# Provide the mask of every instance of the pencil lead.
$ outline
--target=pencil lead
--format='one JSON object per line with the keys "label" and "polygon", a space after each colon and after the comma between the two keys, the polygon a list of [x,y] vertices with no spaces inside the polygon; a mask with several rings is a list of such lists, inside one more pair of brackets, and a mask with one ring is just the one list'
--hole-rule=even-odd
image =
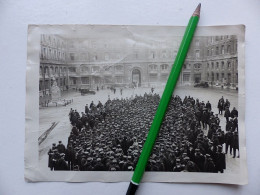
{"label": "pencil lead", "polygon": [[200,4],[199,2],[199,4],[195,10],[192,16],[196,16],[200,17],[200,16],[201,2]]}

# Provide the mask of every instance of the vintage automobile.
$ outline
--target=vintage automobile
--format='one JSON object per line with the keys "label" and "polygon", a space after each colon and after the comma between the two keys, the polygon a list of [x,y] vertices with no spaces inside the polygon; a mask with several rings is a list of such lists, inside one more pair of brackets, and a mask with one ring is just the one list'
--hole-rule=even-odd
{"label": "vintage automobile", "polygon": [[90,94],[94,94],[92,95],[96,94],[96,92],[88,89],[80,89],[81,95]]}
{"label": "vintage automobile", "polygon": [[200,83],[196,83],[195,82],[194,87],[199,87],[208,88],[209,86],[208,82],[202,81]]}

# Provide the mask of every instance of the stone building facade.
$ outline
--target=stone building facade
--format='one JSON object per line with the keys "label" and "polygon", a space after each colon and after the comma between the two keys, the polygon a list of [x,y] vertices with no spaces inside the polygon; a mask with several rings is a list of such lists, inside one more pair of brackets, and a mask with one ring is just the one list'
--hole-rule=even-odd
{"label": "stone building facade", "polygon": [[[97,89],[97,87],[126,86],[131,86],[135,85],[147,87],[156,86],[164,86],[166,82],[181,41],[181,37],[162,38],[155,39],[165,41],[156,41],[150,40],[144,43],[131,42],[114,38],[108,39],[103,39],[100,37],[88,39],[62,37],[57,35],[42,35],[41,40],[40,69],[40,81],[39,85],[40,91],[40,95],[48,94],[54,78],[61,90],[87,88]],[[179,79],[178,85],[193,85],[202,81],[206,81],[213,86],[235,86],[238,82],[237,57],[237,41],[235,36],[215,36],[211,37],[195,37],[191,45]]]}

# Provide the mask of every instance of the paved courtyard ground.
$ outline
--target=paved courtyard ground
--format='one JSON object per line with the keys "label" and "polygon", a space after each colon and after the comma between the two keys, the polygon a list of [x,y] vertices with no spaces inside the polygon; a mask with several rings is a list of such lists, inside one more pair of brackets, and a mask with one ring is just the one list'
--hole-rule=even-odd
{"label": "paved courtyard ground", "polygon": [[[108,90],[100,90],[94,95],[86,95],[82,96],[79,92],[74,91],[66,92],[63,96],[64,99],[73,99],[73,103],[67,106],[41,108],[39,112],[40,125],[40,129],[39,136],[44,132],[51,126],[53,122],[58,122],[58,124],[51,132],[48,136],[39,147],[39,160],[40,166],[45,167],[48,171],[48,155],[47,153],[53,143],[57,143],[61,140],[66,146],[71,129],[71,126],[69,120],[68,113],[69,115],[70,108],[77,109],[78,112],[84,112],[85,105],[90,103],[93,100],[96,105],[100,100],[103,104],[108,100],[108,96],[110,99],[117,98],[124,98],[133,96],[151,92],[151,88],[138,88],[136,89],[124,89],[122,96],[118,88],[115,94]],[[173,94],[178,95],[182,98],[189,95],[200,100],[205,102],[210,101],[214,113],[218,113],[217,106],[218,101],[222,96],[230,101],[231,105],[231,109],[234,107],[238,108],[238,95],[237,91],[206,88],[183,87],[177,88]],[[227,168],[225,172],[229,173],[239,169],[239,159],[235,158],[228,154],[227,157]],[[223,130],[225,128],[225,118],[222,116],[220,116],[220,124]],[[160,88],[155,88],[154,93],[162,94],[164,88],[162,87]]]}

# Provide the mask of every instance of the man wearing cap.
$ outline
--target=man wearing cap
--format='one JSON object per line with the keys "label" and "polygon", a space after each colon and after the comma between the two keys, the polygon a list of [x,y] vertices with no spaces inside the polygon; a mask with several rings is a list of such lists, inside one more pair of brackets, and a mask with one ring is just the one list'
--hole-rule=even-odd
{"label": "man wearing cap", "polygon": [[65,160],[69,161],[68,162],[68,166],[70,170],[72,170],[75,162],[75,152],[72,146],[69,144],[67,149],[65,153]]}
{"label": "man wearing cap", "polygon": [[217,148],[216,157],[215,155],[215,160],[216,172],[224,173],[224,169],[226,169],[226,160],[225,155],[226,154],[222,153],[222,147],[220,144]]}
{"label": "man wearing cap", "polygon": [[88,114],[89,113],[89,109],[88,104],[86,104],[85,109],[85,113]]}
{"label": "man wearing cap", "polygon": [[105,171],[105,167],[101,162],[101,158],[97,158],[97,162],[94,167],[94,170],[97,171]]}
{"label": "man wearing cap", "polygon": [[48,162],[48,166],[52,172],[53,168],[54,170],[54,160],[53,162],[54,154],[54,150],[56,150],[56,144],[54,143],[53,142],[52,147],[48,152],[49,157]]}
{"label": "man wearing cap", "polygon": [[59,153],[65,153],[66,149],[63,143],[61,142],[63,141],[59,141],[58,146],[57,144],[57,149]]}
{"label": "man wearing cap", "polygon": [[201,172],[203,172],[204,167],[205,157],[201,154],[200,149],[196,148],[195,151],[194,161],[195,163],[198,167]]}
{"label": "man wearing cap", "polygon": [[238,133],[239,132],[235,131],[232,139],[232,142],[231,146],[232,144],[233,154],[233,158],[237,157],[236,156],[236,150],[238,150],[238,156],[237,156],[239,159],[239,140]]}
{"label": "man wearing cap", "polygon": [[173,169],[173,172],[179,172],[183,171],[183,167],[181,166],[180,159],[176,159],[176,165]]}
{"label": "man wearing cap", "polygon": [[230,115],[230,111],[228,106],[226,106],[225,109],[224,117],[226,118],[226,122],[230,121],[229,120]]}

